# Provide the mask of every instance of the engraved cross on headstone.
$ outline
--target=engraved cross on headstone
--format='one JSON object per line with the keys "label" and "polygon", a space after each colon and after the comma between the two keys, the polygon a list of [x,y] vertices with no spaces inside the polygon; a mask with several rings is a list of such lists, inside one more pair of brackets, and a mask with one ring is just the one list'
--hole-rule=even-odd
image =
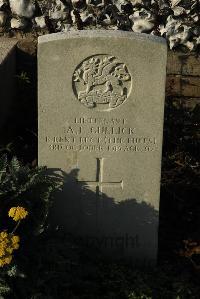
{"label": "engraved cross on headstone", "polygon": [[96,189],[96,196],[100,196],[103,192],[103,188],[106,187],[116,188],[117,187],[122,189],[123,191],[123,180],[119,181],[115,181],[109,182],[103,181],[103,172],[104,162],[104,158],[97,158],[96,161],[97,165],[96,176],[96,180],[94,181],[80,181],[79,179],[78,183],[86,183],[88,187],[95,187]]}

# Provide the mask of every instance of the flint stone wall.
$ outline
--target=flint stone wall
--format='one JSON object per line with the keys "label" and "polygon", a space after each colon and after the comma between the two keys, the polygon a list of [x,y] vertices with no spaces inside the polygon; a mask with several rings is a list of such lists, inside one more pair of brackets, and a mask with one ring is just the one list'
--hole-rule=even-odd
{"label": "flint stone wall", "polygon": [[64,32],[69,30],[94,29],[107,29],[131,31],[161,36],[166,38],[171,49],[176,49],[180,48],[192,51],[198,51],[200,42],[200,5],[198,0],[110,0],[106,1],[102,0],[10,0],[0,0],[0,26],[2,34],[12,34],[30,32],[40,34],[56,32]]}

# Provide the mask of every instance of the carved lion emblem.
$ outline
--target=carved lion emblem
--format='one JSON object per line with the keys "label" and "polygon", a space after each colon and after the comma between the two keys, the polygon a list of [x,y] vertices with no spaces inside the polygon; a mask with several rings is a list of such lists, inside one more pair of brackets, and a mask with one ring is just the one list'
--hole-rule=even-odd
{"label": "carved lion emblem", "polygon": [[73,89],[76,96],[80,102],[89,108],[98,108],[98,110],[109,110],[117,107],[123,103],[127,99],[130,92],[131,86],[131,76],[125,64],[121,62],[113,56],[105,55],[96,55],[86,59],[78,65],[74,72],[73,77]]}

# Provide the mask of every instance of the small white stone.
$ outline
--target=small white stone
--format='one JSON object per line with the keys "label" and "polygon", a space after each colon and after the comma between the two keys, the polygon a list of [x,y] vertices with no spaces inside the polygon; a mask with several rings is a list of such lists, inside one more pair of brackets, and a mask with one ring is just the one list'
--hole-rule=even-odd
{"label": "small white stone", "polygon": [[171,6],[172,8],[178,5],[182,0],[170,0]]}
{"label": "small white stone", "polygon": [[[191,35],[190,31],[190,27],[187,26],[181,23],[181,21],[173,20],[171,20],[171,27],[167,27],[168,31],[167,31],[166,35],[169,41],[170,49],[172,49],[178,45],[186,45]],[[174,21],[174,23],[172,22]]]}
{"label": "small white stone", "polygon": [[143,19],[139,19],[135,21],[133,27],[132,25],[132,30],[135,32],[141,33],[143,32],[147,32],[152,30],[154,26],[154,23],[148,21],[148,20]]}
{"label": "small white stone", "polygon": [[60,0],[56,0],[55,3],[54,5],[53,3],[51,10],[49,12],[49,17],[54,20],[62,20],[66,19],[67,15],[66,9],[64,5]]}
{"label": "small white stone", "polygon": [[159,31],[162,37],[167,31],[166,28],[163,24],[161,25],[159,25],[158,29],[159,27]]}
{"label": "small white stone", "polygon": [[194,42],[187,41],[187,42],[183,44],[191,51],[193,50],[195,46]]}
{"label": "small white stone", "polygon": [[140,33],[144,32],[148,32],[152,30],[154,26],[154,22],[155,20],[154,16],[151,12],[147,10],[142,8],[142,9],[135,11],[134,14],[129,16],[129,18],[132,22],[133,23],[132,28],[133,31],[136,32]]}
{"label": "small white stone", "polygon": [[185,13],[186,13],[186,11],[183,7],[179,6],[177,6],[173,8],[174,14],[174,16],[179,16]]}
{"label": "small white stone", "polygon": [[198,37],[193,38],[195,39],[197,45],[199,45],[200,43],[200,36]]}
{"label": "small white stone", "polygon": [[62,24],[61,21],[58,21],[56,24],[56,28],[59,32],[62,28]]}
{"label": "small white stone", "polygon": [[87,22],[89,20],[91,20],[91,22],[94,18],[93,14],[91,14],[86,10],[87,11],[80,12],[80,16],[83,23]]}
{"label": "small white stone", "polygon": [[102,24],[106,25],[110,25],[111,23],[111,19],[109,15],[107,14],[104,15],[105,19],[103,19]]}
{"label": "small white stone", "polygon": [[35,21],[37,25],[37,27],[41,28],[42,29],[46,27],[45,17],[43,16],[38,16],[40,17],[35,17]]}
{"label": "small white stone", "polygon": [[199,15],[198,14],[194,14],[192,17],[192,19],[196,22],[200,21],[199,20]]}
{"label": "small white stone", "polygon": [[16,18],[12,18],[11,21],[11,28],[14,29],[22,29],[26,26],[26,22],[24,20]]}
{"label": "small white stone", "polygon": [[34,14],[35,10],[35,6],[32,2],[31,0],[10,0],[10,6],[12,13],[17,15],[21,17],[32,18]]}
{"label": "small white stone", "polygon": [[7,18],[7,14],[5,12],[1,11],[0,12],[0,27],[4,26],[5,23]]}
{"label": "small white stone", "polygon": [[72,0],[72,5],[76,6],[77,5],[82,1],[80,0]]}
{"label": "small white stone", "polygon": [[76,18],[74,12],[74,10],[72,10],[70,15],[71,15],[72,22],[75,23],[76,22]]}

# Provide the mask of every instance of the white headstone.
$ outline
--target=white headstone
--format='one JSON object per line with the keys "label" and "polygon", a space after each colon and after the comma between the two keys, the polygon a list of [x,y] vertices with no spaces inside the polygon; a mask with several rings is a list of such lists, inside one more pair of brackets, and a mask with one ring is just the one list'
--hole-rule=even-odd
{"label": "white headstone", "polygon": [[38,66],[39,70],[39,164],[62,170],[66,185],[62,195],[56,201],[53,213],[56,224],[65,227],[66,231],[70,232],[77,236],[81,236],[83,241],[89,246],[94,245],[106,252],[117,255],[131,256],[137,260],[148,260],[155,261],[157,253],[159,198],[160,186],[162,143],[167,47],[165,41],[161,38],[127,32],[113,31],[83,31],[43,36],[39,38]]}

